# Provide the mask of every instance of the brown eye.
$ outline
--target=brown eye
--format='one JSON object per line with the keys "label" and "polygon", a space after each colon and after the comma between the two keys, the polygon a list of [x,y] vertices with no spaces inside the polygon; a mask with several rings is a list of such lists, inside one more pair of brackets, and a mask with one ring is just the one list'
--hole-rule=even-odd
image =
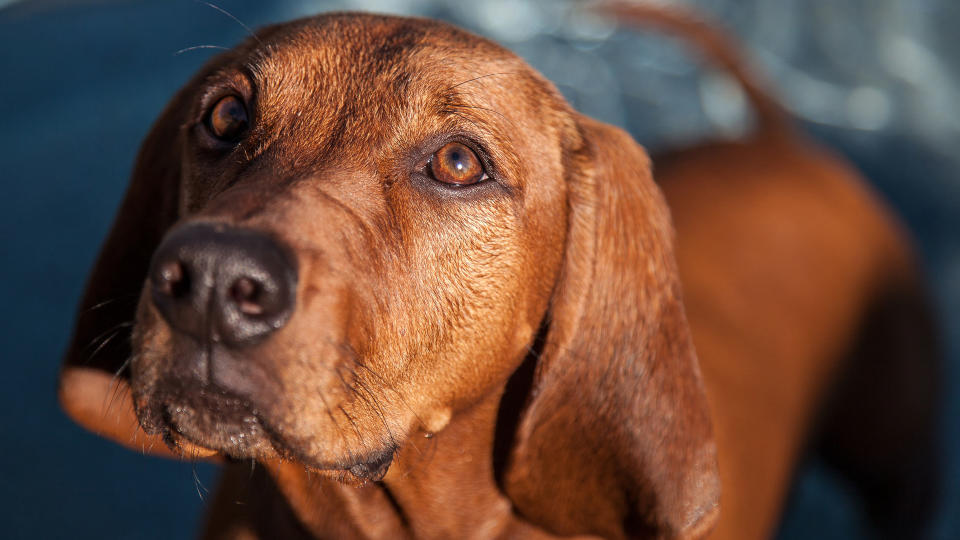
{"label": "brown eye", "polygon": [[216,138],[226,142],[234,142],[238,140],[248,127],[248,117],[246,109],[241,99],[233,95],[228,95],[218,100],[208,114],[207,127]]}
{"label": "brown eye", "polygon": [[465,145],[457,142],[452,142],[445,145],[432,155],[429,164],[430,171],[434,179],[444,183],[456,185],[469,185],[477,183],[486,178],[486,173],[477,155]]}

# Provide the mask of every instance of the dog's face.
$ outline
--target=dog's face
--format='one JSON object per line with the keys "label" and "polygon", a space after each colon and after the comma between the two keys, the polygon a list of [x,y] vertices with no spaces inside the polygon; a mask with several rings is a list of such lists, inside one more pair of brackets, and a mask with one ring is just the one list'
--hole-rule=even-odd
{"label": "dog's face", "polygon": [[512,54],[475,36],[429,21],[352,15],[320,17],[273,28],[219,59],[181,92],[175,159],[180,159],[178,222],[157,250],[139,304],[133,338],[131,384],[139,418],[146,429],[237,457],[292,458],[318,469],[348,469],[359,476],[380,474],[397,446],[415,429],[440,430],[454,412],[503,382],[521,361],[544,315],[562,261],[566,219],[563,131],[569,129],[569,111],[552,87]]}

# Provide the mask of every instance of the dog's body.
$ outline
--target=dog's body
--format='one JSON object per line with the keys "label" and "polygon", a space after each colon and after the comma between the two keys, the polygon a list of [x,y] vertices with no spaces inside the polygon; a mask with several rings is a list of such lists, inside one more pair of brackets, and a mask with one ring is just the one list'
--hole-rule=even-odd
{"label": "dog's body", "polygon": [[[719,521],[714,538],[763,538],[771,534],[798,457],[828,389],[841,379],[841,358],[856,350],[863,319],[889,291],[910,303],[917,295],[911,253],[898,227],[847,168],[799,140],[762,100],[759,130],[750,141],[703,146],[657,161],[657,172],[677,227],[676,252],[666,210],[643,151],[624,133],[574,114],[551,86],[511,54],[474,36],[428,21],[349,14],[325,16],[266,29],[236,50],[218,57],[176,96],[144,144],[130,191],[92,278],[61,385],[61,400],[76,420],[132,447],[162,438],[181,455],[222,454],[263,463],[251,472],[248,462],[229,463],[206,530],[209,538],[289,537],[350,538],[483,538],[564,535],[702,537]],[[106,422],[102,407],[129,352],[116,342],[98,346],[92,362],[82,349],[98,335],[132,318],[132,306],[105,302],[140,289],[150,276],[138,306],[129,384],[144,435],[133,425],[134,408],[123,402]],[[851,442],[836,439],[828,421],[823,431],[838,462],[857,460],[866,440],[879,458],[860,475],[868,482],[898,463],[917,460],[923,453],[879,439],[891,433],[877,428]],[[879,380],[915,374],[892,349]],[[929,424],[896,421],[910,436],[924,437]],[[931,411],[921,406],[904,420],[929,419]],[[911,389],[931,395],[922,376]],[[120,260],[132,271],[117,277]]]}
{"label": "dog's body", "polygon": [[[913,469],[918,483],[928,482],[933,468],[930,439],[935,400],[935,371],[924,348],[930,333],[922,314],[915,276],[900,233],[845,166],[811,148],[799,147],[793,138],[701,148],[677,161],[663,161],[661,179],[678,231],[678,264],[685,290],[685,302],[712,410],[724,489],[737,495],[721,499],[724,515],[716,536],[726,538],[769,538],[796,466],[820,415],[851,414],[815,405],[824,402],[846,368],[855,376],[872,379],[875,386],[859,393],[860,409],[836,430],[855,430],[841,460],[858,459],[864,454],[883,455],[871,475],[882,477],[903,466]],[[891,343],[893,350],[878,349],[854,366],[843,361],[855,353],[867,313],[874,308],[891,312],[906,308],[901,320],[887,324],[911,327],[913,351]],[[870,497],[890,497],[893,486],[861,485]],[[892,306],[873,306],[880,294],[904,294]],[[920,407],[906,423],[900,408]],[[900,486],[911,485],[910,473],[899,472]],[[824,435],[829,452],[840,433]],[[732,159],[742,165],[736,169],[716,167]],[[898,524],[904,509],[884,516]],[[875,333],[872,338],[898,340],[896,329],[892,336]],[[913,510],[927,506],[931,500],[924,498]]]}

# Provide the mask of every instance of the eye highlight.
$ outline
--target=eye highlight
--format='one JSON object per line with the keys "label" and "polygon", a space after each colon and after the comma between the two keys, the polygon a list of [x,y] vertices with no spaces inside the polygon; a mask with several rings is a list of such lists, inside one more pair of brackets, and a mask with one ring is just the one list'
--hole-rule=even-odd
{"label": "eye highlight", "polygon": [[207,116],[206,125],[212,135],[223,142],[237,142],[246,131],[249,125],[248,113],[242,99],[235,95],[228,95],[219,99],[210,110]]}
{"label": "eye highlight", "polygon": [[478,156],[467,146],[458,142],[450,142],[439,149],[430,158],[428,166],[431,176],[437,181],[452,185],[463,186],[475,184],[487,178],[486,172]]}

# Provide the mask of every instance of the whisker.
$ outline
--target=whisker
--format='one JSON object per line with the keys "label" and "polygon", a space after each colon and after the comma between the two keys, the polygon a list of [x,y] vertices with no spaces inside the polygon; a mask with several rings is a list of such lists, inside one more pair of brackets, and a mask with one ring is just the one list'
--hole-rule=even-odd
{"label": "whisker", "polygon": [[433,436],[426,439],[427,449],[421,449],[422,440],[414,441],[411,445],[417,452],[421,459],[417,460],[415,467],[412,468],[408,467],[404,472],[404,477],[414,475],[425,469],[433,460],[437,452],[437,438]]}
{"label": "whisker", "polygon": [[[123,372],[127,370],[132,360],[132,356],[127,358],[114,374],[110,381],[110,385],[113,389],[110,394],[109,402],[105,404],[103,415],[107,416],[110,412],[118,395],[120,394],[122,387],[119,380]],[[129,386],[126,391],[129,397]]]}
{"label": "whisker", "polygon": [[401,392],[389,381],[383,377],[377,372],[366,365],[361,360],[355,350],[346,343],[335,343],[328,338],[328,342],[347,354],[354,365],[363,369],[372,376],[381,387],[393,393],[396,398],[416,419],[419,423],[424,424],[423,420],[405,399]]}
{"label": "whisker", "polygon": [[[333,369],[336,375],[337,375],[347,394],[357,396],[364,400],[369,406],[369,401],[348,383],[340,371],[340,366],[335,366]],[[365,447],[366,443],[362,432],[351,415],[346,410],[342,405],[338,405],[338,408],[342,414],[346,417],[353,427],[359,444]],[[353,375],[353,378],[356,382],[356,374],[351,370],[351,374]]]}
{"label": "whisker", "polygon": [[132,361],[133,357],[132,355],[126,359],[114,373],[111,382],[116,381],[130,365]]}
{"label": "whisker", "polygon": [[[106,330],[92,339],[84,349],[85,352],[110,334],[126,327],[132,327],[135,323],[132,321],[124,321]],[[102,341],[97,347],[98,350],[102,345]],[[87,359],[89,361],[93,355]]]}
{"label": "whisker", "polygon": [[[335,342],[327,337],[327,341],[347,355],[351,362],[345,367],[353,372],[353,383],[348,383],[339,367],[333,369],[347,392],[361,399],[380,420],[391,445],[395,449],[399,448],[400,444],[388,419],[383,404],[374,389],[354,372],[352,366],[363,369],[369,376],[372,383],[376,383],[380,389],[390,392],[396,397],[396,401],[409,411],[421,426],[426,426],[425,422],[407,401],[399,390],[388,380],[376,371],[362,362],[354,349],[345,343]],[[340,410],[355,427],[361,443],[364,444],[363,433],[355,423],[354,419],[340,406]],[[425,456],[424,463],[429,462],[431,456],[425,453],[416,443],[413,447],[421,456]],[[435,441],[430,441],[428,452],[437,450]]]}
{"label": "whisker", "polygon": [[205,487],[201,481],[197,472],[197,464],[195,456],[192,460],[192,473],[194,481],[195,488],[200,499],[200,500],[205,502],[206,500],[205,494],[209,494],[209,490]]}
{"label": "whisker", "polygon": [[102,308],[108,305],[112,304],[121,300],[138,297],[140,295],[137,293],[131,293],[116,297],[105,300],[97,303],[83,310],[82,314],[86,314],[91,312]]}
{"label": "whisker", "polygon": [[[318,394],[326,412],[329,417],[334,424],[337,433],[342,439],[343,437],[339,423],[334,415],[321,391],[319,394]],[[353,459],[352,451],[350,450],[349,445],[345,445],[348,455],[348,459],[352,461]]]}
{"label": "whisker", "polygon": [[444,112],[454,115],[477,127],[482,129],[482,127],[474,120],[458,112],[451,110],[445,110]]}
{"label": "whisker", "polygon": [[506,122],[512,126],[513,122],[502,113],[494,109],[477,105],[455,104],[448,103],[446,107],[455,108],[475,109],[487,111],[495,114],[503,118]]}
{"label": "whisker", "polygon": [[135,415],[130,423],[129,428],[131,434],[129,440],[131,447],[134,447],[139,441],[140,447],[141,454],[147,454],[150,449],[152,449],[152,440],[149,450],[145,445],[146,440],[143,436],[144,434],[140,428],[138,420]]}
{"label": "whisker", "polygon": [[118,336],[123,334],[124,327],[133,326],[133,322],[122,325],[119,325],[110,330],[111,333],[107,338],[103,339],[93,352],[83,362],[88,364],[93,361],[97,354],[107,346],[112,341]]}
{"label": "whisker", "polygon": [[177,56],[186,52],[195,50],[206,49],[229,50],[229,47],[222,46],[216,45],[198,45],[189,47],[178,50],[172,55]]}
{"label": "whisker", "polygon": [[425,425],[424,421],[417,413],[407,402],[403,395],[395,387],[390,381],[386,380],[378,373],[366,365],[358,358],[354,358],[354,364],[360,368],[364,369],[368,373],[375,378],[379,385],[385,389],[391,391],[399,402],[411,413],[420,424]]}
{"label": "whisker", "polygon": [[366,384],[358,379],[354,381],[355,389],[354,395],[363,400],[368,406],[378,417],[383,425],[392,444],[396,445],[396,441],[390,429],[381,405],[374,394]]}
{"label": "whisker", "polygon": [[224,9],[218,6],[206,1],[202,0],[194,0],[199,3],[204,4],[220,12],[227,16],[236,22],[242,27],[260,44],[262,44],[262,42],[256,34],[245,24],[232,14]]}
{"label": "whisker", "polygon": [[514,71],[512,72],[504,72],[490,73],[483,75],[477,76],[460,82],[446,88],[444,92],[449,91],[463,85],[483,79],[494,76],[505,75],[515,75],[519,72]]}
{"label": "whisker", "polygon": [[338,405],[338,408],[342,414],[346,417],[353,428],[357,437],[358,442],[361,446],[365,446],[362,433],[359,428],[354,419],[347,412],[342,405]]}

